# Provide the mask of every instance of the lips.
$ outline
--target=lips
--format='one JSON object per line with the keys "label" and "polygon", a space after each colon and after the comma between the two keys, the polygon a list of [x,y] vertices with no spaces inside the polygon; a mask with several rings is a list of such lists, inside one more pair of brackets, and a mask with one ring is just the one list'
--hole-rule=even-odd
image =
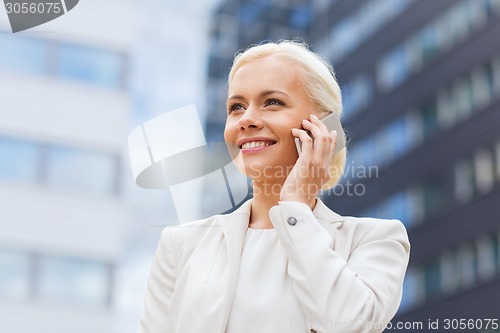
{"label": "lips", "polygon": [[238,147],[241,149],[253,149],[260,148],[272,145],[276,143],[276,141],[271,139],[265,138],[245,138],[247,139],[243,139],[238,142]]}
{"label": "lips", "polygon": [[243,149],[249,149],[262,147],[271,145],[273,143],[269,142],[257,141],[251,141],[253,142],[248,142],[243,144],[241,147]]}

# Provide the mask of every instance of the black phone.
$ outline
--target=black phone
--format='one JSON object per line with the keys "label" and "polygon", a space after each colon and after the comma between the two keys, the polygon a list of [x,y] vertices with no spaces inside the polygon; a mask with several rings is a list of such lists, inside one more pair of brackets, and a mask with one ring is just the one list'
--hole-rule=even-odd
{"label": "black phone", "polygon": [[[336,145],[334,151],[334,155],[344,148],[346,144],[346,140],[344,132],[341,125],[339,117],[333,112],[326,116],[321,119],[325,124],[329,132],[336,130],[337,134]],[[299,138],[295,138],[295,142],[297,149],[299,156],[302,150],[301,146],[301,142]],[[307,132],[312,138],[312,134],[308,131]]]}

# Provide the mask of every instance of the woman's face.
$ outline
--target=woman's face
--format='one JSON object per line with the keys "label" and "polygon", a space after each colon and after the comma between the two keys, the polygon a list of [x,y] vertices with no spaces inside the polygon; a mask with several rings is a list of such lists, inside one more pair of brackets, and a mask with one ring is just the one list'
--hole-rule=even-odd
{"label": "woman's face", "polygon": [[249,62],[238,69],[234,75],[228,89],[227,111],[228,113],[224,136],[234,162],[240,171],[254,180],[267,180],[285,178],[297,160],[298,156],[291,128],[301,128],[301,121],[308,118],[313,112],[313,103],[303,87],[296,64],[277,56],[267,56],[267,57]]}

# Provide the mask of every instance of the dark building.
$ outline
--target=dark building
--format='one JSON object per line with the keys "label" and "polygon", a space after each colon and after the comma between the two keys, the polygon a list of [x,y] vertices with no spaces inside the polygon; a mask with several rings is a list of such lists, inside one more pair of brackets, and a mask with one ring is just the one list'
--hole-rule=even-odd
{"label": "dark building", "polygon": [[500,332],[491,319],[500,320],[500,40],[500,0],[378,0],[292,1],[271,2],[239,0],[223,2],[213,19],[211,54],[209,70],[209,109],[213,111],[208,118],[207,131],[214,139],[221,139],[225,118],[224,107],[227,74],[235,51],[262,40],[301,37],[317,52],[328,58],[333,64],[343,92],[344,113],[342,120],[349,139],[345,176],[337,186],[323,196],[327,204],[340,214],[401,219],[406,224],[412,245],[411,259],[400,310],[392,322],[392,331],[409,331],[430,330],[429,321],[439,320],[439,331],[462,331]]}

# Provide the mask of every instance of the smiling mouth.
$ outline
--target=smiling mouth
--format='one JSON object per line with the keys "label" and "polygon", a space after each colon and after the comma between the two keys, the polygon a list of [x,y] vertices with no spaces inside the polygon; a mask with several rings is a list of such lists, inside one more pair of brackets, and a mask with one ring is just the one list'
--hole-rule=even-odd
{"label": "smiling mouth", "polygon": [[263,141],[250,141],[252,142],[247,142],[243,143],[240,147],[240,149],[251,149],[264,147],[272,145],[273,145],[277,142]]}

